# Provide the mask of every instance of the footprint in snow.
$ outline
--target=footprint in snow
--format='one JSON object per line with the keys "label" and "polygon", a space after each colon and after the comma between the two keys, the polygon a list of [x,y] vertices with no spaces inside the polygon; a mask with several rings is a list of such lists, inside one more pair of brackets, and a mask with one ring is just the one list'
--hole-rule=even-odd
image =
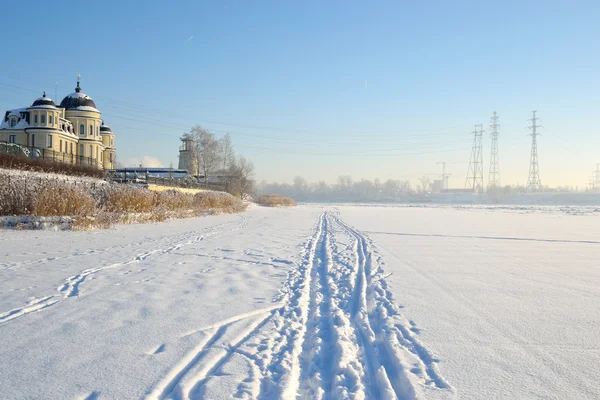
{"label": "footprint in snow", "polygon": [[166,345],[165,344],[161,344],[153,350],[147,353],[147,354],[152,355],[156,355],[161,353],[165,351],[166,347]]}
{"label": "footprint in snow", "polygon": [[84,397],[81,398],[84,400],[96,400],[100,398],[100,391],[95,391]]}

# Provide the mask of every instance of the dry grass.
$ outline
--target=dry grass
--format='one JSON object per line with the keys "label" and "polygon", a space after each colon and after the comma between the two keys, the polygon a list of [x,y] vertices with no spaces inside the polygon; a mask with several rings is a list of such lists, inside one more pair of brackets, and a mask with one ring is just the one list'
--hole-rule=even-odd
{"label": "dry grass", "polygon": [[21,170],[43,172],[57,173],[66,175],[79,176],[87,176],[99,178],[104,178],[104,170],[90,166],[82,166],[75,164],[46,160],[40,158],[34,159],[18,155],[8,153],[0,152],[0,168],[18,169]]}
{"label": "dry grass", "polygon": [[93,215],[96,209],[94,200],[90,194],[80,188],[64,183],[55,183],[46,185],[37,193],[32,197],[32,214],[36,216],[84,216]]}
{"label": "dry grass", "polygon": [[63,181],[36,179],[32,181],[25,176],[11,176],[0,172],[0,216],[26,215],[31,216],[71,216],[76,218],[72,228],[83,229],[94,227],[107,227],[116,223],[134,223],[160,221],[172,218],[182,218],[203,215],[209,213],[236,213],[242,211],[247,207],[242,201],[226,193],[209,191],[195,194],[183,193],[175,190],[160,192],[154,192],[145,188],[128,185],[110,184],[90,187]]}
{"label": "dry grass", "polygon": [[154,207],[154,197],[153,192],[142,188],[126,185],[106,185],[96,191],[95,197],[98,199],[98,208],[107,212],[113,212],[136,213],[151,212]]}
{"label": "dry grass", "polygon": [[296,203],[290,198],[277,194],[264,194],[260,196],[257,201],[257,204],[265,206],[275,207],[278,206],[296,206]]}

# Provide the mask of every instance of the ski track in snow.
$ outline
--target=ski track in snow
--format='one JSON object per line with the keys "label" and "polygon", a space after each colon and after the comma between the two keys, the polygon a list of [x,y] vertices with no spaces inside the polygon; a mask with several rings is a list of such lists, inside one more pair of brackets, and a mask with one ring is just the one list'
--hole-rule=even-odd
{"label": "ski track in snow", "polygon": [[146,394],[148,400],[171,399],[185,400],[207,398],[207,387],[211,380],[223,377],[223,368],[235,357],[240,357],[248,364],[249,376],[238,384],[236,397],[246,398],[379,399],[411,399],[423,397],[427,390],[444,391],[451,395],[455,391],[441,375],[436,365],[439,360],[417,339],[418,331],[414,323],[404,318],[395,304],[380,265],[380,259],[372,242],[362,234],[342,221],[335,210],[325,212],[320,216],[313,233],[305,245],[302,261],[291,268],[284,288],[271,307],[237,315],[214,324],[183,334],[180,339],[198,338],[196,346],[174,366]]}
{"label": "ski track in snow", "polygon": [[4,313],[0,314],[0,324],[7,322],[11,320],[30,313],[40,311],[49,307],[57,303],[59,301],[54,299],[55,296],[47,296],[42,298],[29,301],[27,305],[23,307],[14,309]]}
{"label": "ski track in snow", "polygon": [[[121,262],[115,263],[108,265],[84,270],[77,274],[65,279],[64,283],[57,288],[58,292],[63,294],[63,298],[76,297],[80,295],[80,287],[86,280],[89,277],[105,270],[119,268],[127,266],[131,264],[138,263],[156,254],[169,254],[191,244],[197,243],[209,237],[219,234],[236,231],[244,228],[247,224],[247,217],[241,216],[241,222],[229,222],[217,225],[199,231],[192,231],[177,237],[170,246],[160,249],[151,250],[137,255],[131,259]],[[34,299],[28,302],[26,306],[8,311],[0,314],[0,324],[4,323],[27,314],[43,310],[59,302],[61,298],[54,295],[50,295],[38,299]]]}

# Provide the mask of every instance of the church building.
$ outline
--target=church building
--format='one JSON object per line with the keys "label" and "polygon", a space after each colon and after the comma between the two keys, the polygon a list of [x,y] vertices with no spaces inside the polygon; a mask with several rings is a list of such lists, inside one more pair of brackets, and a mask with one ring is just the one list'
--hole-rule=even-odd
{"label": "church building", "polygon": [[40,157],[57,161],[97,167],[103,169],[114,169],[115,155],[116,150],[114,142],[115,135],[108,126],[104,124],[100,113],[91,97],[83,93],[78,79],[75,92],[66,96],[58,106],[45,93],[28,107],[15,109],[6,111],[5,115],[0,124],[0,152],[3,147],[24,152],[31,157]]}

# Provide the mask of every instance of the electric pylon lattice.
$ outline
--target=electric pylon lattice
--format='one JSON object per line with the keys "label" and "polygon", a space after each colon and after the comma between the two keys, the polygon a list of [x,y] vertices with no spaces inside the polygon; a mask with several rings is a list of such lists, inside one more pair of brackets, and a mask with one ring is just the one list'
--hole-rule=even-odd
{"label": "electric pylon lattice", "polygon": [[482,193],[484,189],[483,166],[483,157],[482,144],[483,130],[482,125],[475,125],[473,144],[465,186],[466,189],[471,189],[476,193]]}
{"label": "electric pylon lattice", "polygon": [[527,185],[527,190],[532,191],[537,191],[541,190],[541,182],[539,174],[538,154],[537,141],[537,137],[540,133],[536,129],[542,127],[536,123],[540,119],[536,117],[536,111],[533,111],[533,117],[530,121],[533,123],[528,127],[531,131],[532,140],[531,149],[530,161],[529,174]]}
{"label": "electric pylon lattice", "polygon": [[496,112],[494,112],[491,121],[490,126],[491,148],[491,153],[489,175],[488,188],[500,186],[499,158],[498,151],[498,138],[499,134],[498,130],[499,126],[499,118]]}

